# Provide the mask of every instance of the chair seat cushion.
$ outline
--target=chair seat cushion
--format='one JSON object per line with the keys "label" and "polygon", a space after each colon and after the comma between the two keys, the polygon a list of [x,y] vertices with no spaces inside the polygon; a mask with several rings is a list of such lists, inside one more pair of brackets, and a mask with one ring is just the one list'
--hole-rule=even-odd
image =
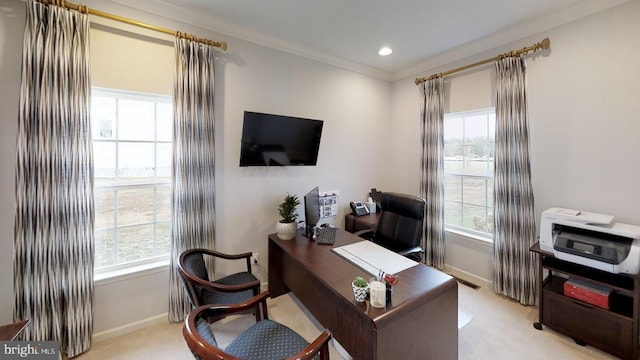
{"label": "chair seat cushion", "polygon": [[[252,289],[240,292],[230,292],[212,291],[205,289],[202,294],[203,304],[235,304],[243,302],[254,296]],[[213,282],[225,285],[237,285],[247,283],[258,279],[252,274],[248,272],[241,272],[234,274],[219,279]]]}
{"label": "chair seat cushion", "polygon": [[226,347],[225,352],[244,359],[261,360],[266,360],[283,359],[299,352],[309,345],[307,341],[294,331],[282,324],[267,319],[258,322],[245,331],[230,344]]}

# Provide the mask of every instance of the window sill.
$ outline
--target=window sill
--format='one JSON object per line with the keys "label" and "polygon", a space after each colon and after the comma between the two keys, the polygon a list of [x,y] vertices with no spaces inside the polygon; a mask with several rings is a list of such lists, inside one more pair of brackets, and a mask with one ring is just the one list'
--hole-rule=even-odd
{"label": "window sill", "polygon": [[157,261],[139,265],[113,270],[102,272],[98,274],[94,274],[94,285],[97,286],[105,285],[130,279],[148,275],[168,270],[169,264],[169,259],[163,259]]}
{"label": "window sill", "polygon": [[492,247],[493,245],[493,240],[494,239],[485,237],[454,229],[447,228],[446,227],[445,232],[453,234],[463,239],[468,240],[487,246]]}

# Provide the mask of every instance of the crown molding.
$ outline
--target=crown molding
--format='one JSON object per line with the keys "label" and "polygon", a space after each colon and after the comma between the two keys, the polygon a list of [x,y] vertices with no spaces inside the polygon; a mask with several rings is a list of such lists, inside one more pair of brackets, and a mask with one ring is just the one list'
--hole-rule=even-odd
{"label": "crown molding", "polygon": [[[350,61],[290,42],[239,26],[227,20],[186,9],[176,4],[161,0],[106,0],[114,3],[168,19],[180,22],[233,38],[249,42],[320,62],[388,81],[392,80],[392,73],[368,66]],[[231,42],[229,46],[231,50],[233,45]]]}
{"label": "crown molding", "polygon": [[[114,3],[168,19],[190,25],[232,38],[246,41],[345,69],[387,81],[395,81],[422,74],[446,65],[531,36],[542,33],[559,26],[631,1],[633,0],[590,0],[545,17],[524,23],[467,43],[434,56],[398,72],[392,73],[354,62],[300,45],[289,42],[255,31],[237,25],[225,19],[190,10],[173,2],[162,0],[105,0]],[[230,49],[234,45],[230,42]]]}
{"label": "crown molding", "polygon": [[395,81],[415,76],[429,72],[451,63],[458,61],[519,40],[528,37],[539,34],[554,28],[609,9],[631,1],[632,0],[610,0],[606,1],[596,0],[591,0],[539,19],[527,22],[459,46],[432,57],[423,62],[393,74],[391,80]]}

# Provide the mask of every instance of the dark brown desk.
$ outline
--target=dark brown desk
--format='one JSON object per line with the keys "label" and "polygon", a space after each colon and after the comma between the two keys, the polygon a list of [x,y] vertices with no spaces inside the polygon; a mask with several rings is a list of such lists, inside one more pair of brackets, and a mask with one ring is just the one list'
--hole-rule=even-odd
{"label": "dark brown desk", "polygon": [[[355,266],[331,250],[332,246],[319,245],[298,233],[294,240],[279,240],[276,234],[269,235],[269,272],[269,292],[273,298],[292,291],[318,321],[332,332],[335,339],[356,359],[372,360],[381,359],[436,359],[440,360],[457,359],[458,355],[457,302],[458,289],[456,281],[452,277],[425,265],[420,264],[399,273],[400,281],[394,288],[392,302],[384,309],[372,308],[366,303],[355,302],[351,285],[352,280],[357,276],[371,277],[365,271]],[[341,246],[363,240],[339,228],[334,246]]]}
{"label": "dark brown desk", "polygon": [[345,230],[349,232],[354,233],[361,230],[368,230],[372,229],[374,230],[380,217],[381,212],[377,212],[355,217],[357,216],[350,214],[345,215]]}
{"label": "dark brown desk", "polygon": [[0,341],[11,341],[15,339],[26,326],[29,322],[29,320],[26,320],[18,322],[0,326]]}

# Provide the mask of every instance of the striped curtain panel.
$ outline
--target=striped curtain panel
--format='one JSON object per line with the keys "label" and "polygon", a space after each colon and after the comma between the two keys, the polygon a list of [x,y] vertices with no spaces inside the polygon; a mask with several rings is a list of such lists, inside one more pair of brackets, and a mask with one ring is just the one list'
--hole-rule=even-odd
{"label": "striped curtain panel", "polygon": [[420,84],[421,102],[421,140],[422,146],[420,192],[421,196],[426,199],[425,229],[422,244],[425,251],[425,264],[430,265],[442,270],[444,266],[444,160],[444,123],[444,78],[436,78]]}
{"label": "striped curtain panel", "polygon": [[494,259],[493,285],[496,292],[516,300],[525,305],[534,305],[536,297],[536,283],[535,258],[528,249],[536,241],[534,203],[529,156],[529,143],[526,86],[526,62],[524,56],[505,58],[496,62],[497,79],[495,171],[494,176],[494,223],[495,234],[493,247]]}
{"label": "striped curtain panel", "polygon": [[176,77],[174,91],[174,107],[175,115],[173,135],[173,186],[172,209],[172,236],[169,299],[169,320],[173,322],[181,322],[192,308],[177,270],[178,258],[184,250],[199,247],[214,249],[215,222],[214,135],[214,65],[215,47],[184,39],[178,36],[175,43],[176,53]]}
{"label": "striped curtain panel", "polygon": [[23,45],[21,88],[18,119],[16,174],[16,208],[14,230],[14,320],[29,319],[30,323],[22,334],[23,341],[59,341],[61,352],[73,357],[89,349],[93,327],[92,315],[94,295],[93,272],[94,260],[93,229],[94,225],[93,168],[90,121],[89,23],[87,15],[28,0]]}

